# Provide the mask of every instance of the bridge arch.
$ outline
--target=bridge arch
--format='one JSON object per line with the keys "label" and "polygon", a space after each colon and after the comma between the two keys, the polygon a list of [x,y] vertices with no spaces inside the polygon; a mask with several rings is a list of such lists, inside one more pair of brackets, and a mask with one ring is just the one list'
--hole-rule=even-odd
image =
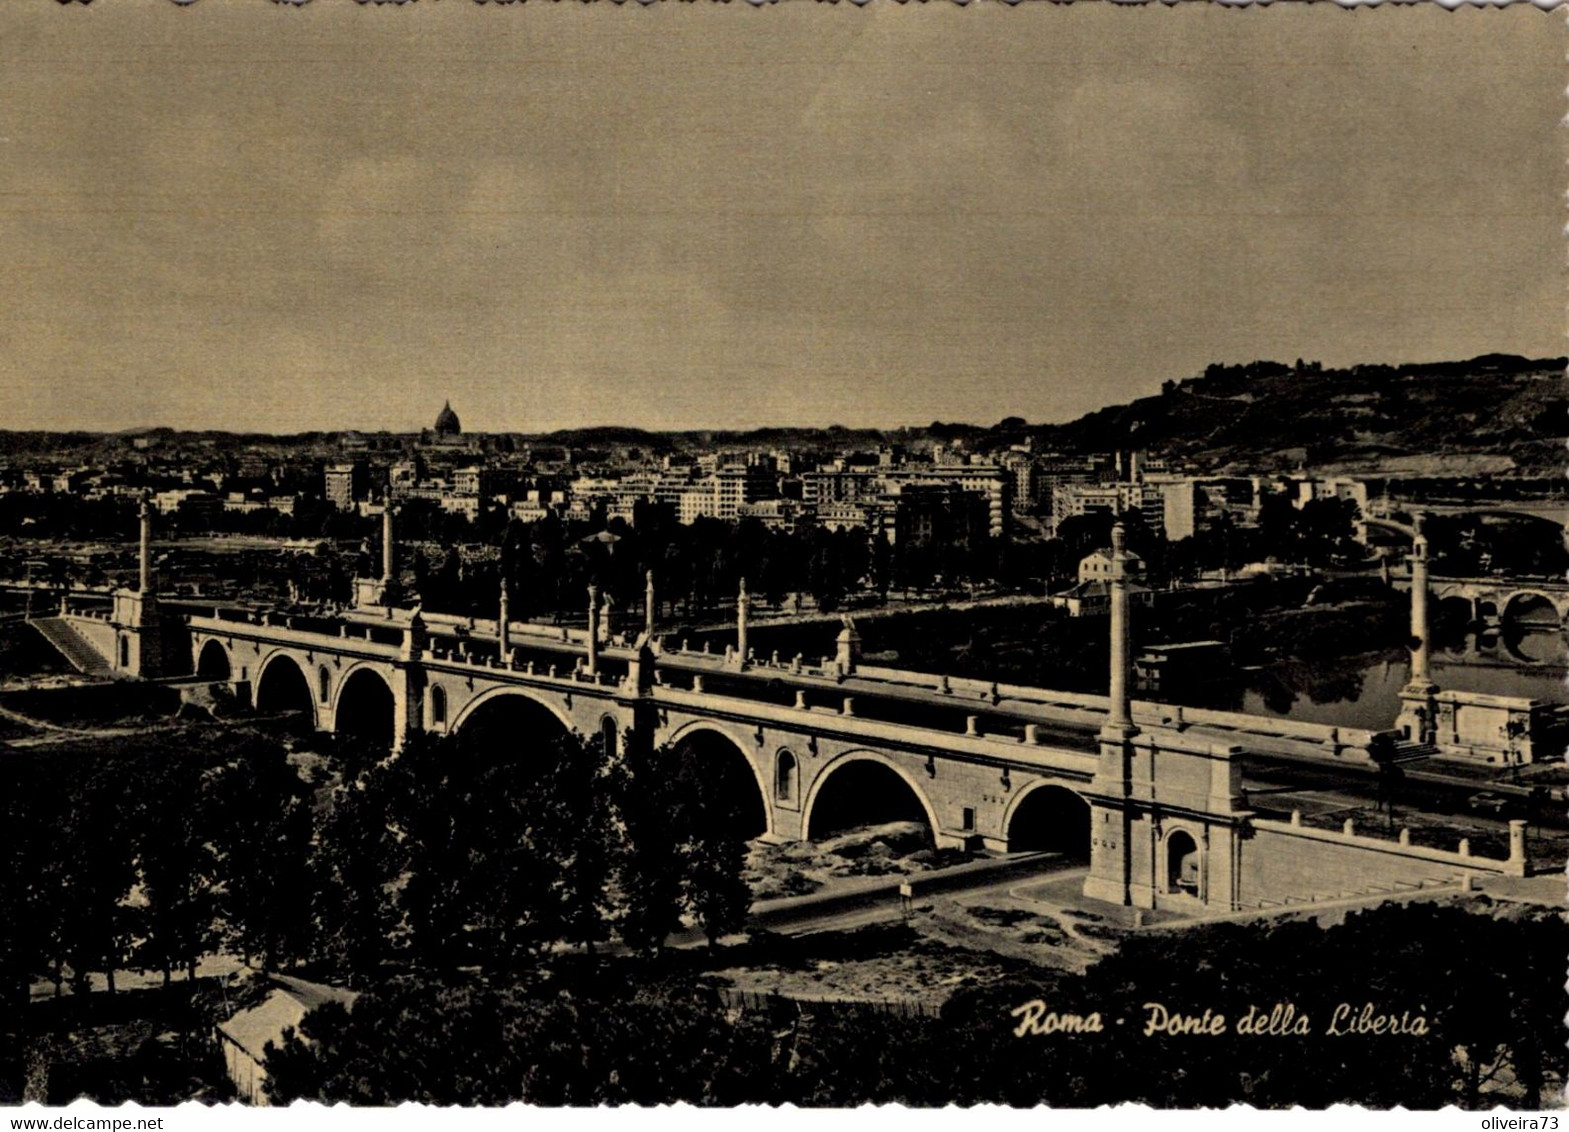
{"label": "bridge arch", "polygon": [[1091,835],[1089,803],[1076,791],[1058,782],[1041,781],[1025,787],[1013,798],[1004,814],[1003,827],[1009,852],[1046,850],[1060,853],[1074,860],[1089,860]]}
{"label": "bridge arch", "polygon": [[275,650],[265,657],[259,669],[255,702],[257,711],[266,715],[288,711],[301,711],[313,729],[320,725],[315,702],[304,668],[298,659],[285,650]]}
{"label": "bridge arch", "polygon": [[373,667],[361,663],[349,669],[338,681],[333,708],[334,729],[336,733],[360,738],[379,747],[391,749],[395,734],[395,695],[384,674]]}
{"label": "bridge arch", "polygon": [[1476,618],[1475,602],[1468,596],[1459,593],[1439,594],[1434,595],[1438,598],[1434,604],[1434,612],[1439,620],[1455,625],[1468,625]]}
{"label": "bridge arch", "polygon": [[196,666],[196,674],[199,678],[214,680],[231,680],[233,670],[229,652],[217,638],[208,638],[199,648]]}
{"label": "bridge arch", "polygon": [[[735,803],[735,823],[737,831],[747,839],[774,834],[775,825],[766,776],[744,742],[720,726],[701,720],[687,723],[675,731],[665,745],[682,764],[676,773],[697,773],[703,763],[701,777],[705,783],[717,782],[721,791],[729,794]],[[755,798],[755,808],[742,798],[743,792],[746,798]],[[743,791],[742,780],[748,781],[752,787]]]}
{"label": "bridge arch", "polygon": [[[844,823],[844,814],[848,807],[841,796],[847,789],[863,798],[874,797],[892,785],[896,792],[892,797],[883,792],[872,809],[872,820],[899,820],[924,820],[935,842],[940,828],[938,817],[927,796],[913,777],[887,757],[870,750],[856,749],[841,754],[825,764],[813,778],[803,805],[802,830],[806,840],[816,840],[840,828],[852,828]],[[830,785],[835,789],[824,806],[824,792]],[[900,807],[899,802],[913,801],[915,807]],[[897,792],[901,784],[905,797]]]}
{"label": "bridge arch", "polygon": [[1545,609],[1551,611],[1552,619],[1562,626],[1565,615],[1564,607],[1548,595],[1537,590],[1523,589],[1510,594],[1499,611],[1499,619],[1502,624],[1521,624],[1521,618],[1531,611]]}
{"label": "bridge arch", "polygon": [[1200,896],[1202,885],[1202,853],[1199,842],[1193,831],[1180,826],[1167,829],[1161,844],[1161,871],[1159,875],[1164,893]]}
{"label": "bridge arch", "polygon": [[525,701],[549,712],[568,734],[577,730],[573,720],[562,706],[523,687],[505,686],[490,689],[472,698],[460,707],[455,716],[451,716],[451,697],[447,697],[448,713],[451,718],[447,731],[457,734],[474,716],[480,709],[501,699],[509,697]]}

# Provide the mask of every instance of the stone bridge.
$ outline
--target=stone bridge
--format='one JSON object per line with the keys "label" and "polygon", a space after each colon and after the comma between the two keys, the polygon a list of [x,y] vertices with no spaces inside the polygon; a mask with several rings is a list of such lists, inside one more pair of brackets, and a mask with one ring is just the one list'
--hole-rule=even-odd
{"label": "stone bridge", "polygon": [[[726,791],[753,814],[750,833],[777,841],[811,839],[872,821],[913,820],[928,828],[936,845],[994,852],[1049,848],[1088,862],[1086,894],[1116,903],[1186,912],[1266,906],[1272,902],[1365,890],[1365,882],[1412,884],[1477,872],[1524,872],[1523,831],[1515,831],[1508,860],[1492,860],[1380,840],[1260,821],[1247,809],[1240,786],[1243,754],[1266,754],[1326,766],[1370,763],[1399,740],[1395,734],[1132,701],[1127,559],[1120,526],[1113,533],[1110,693],[1096,696],[870,666],[848,621],[826,657],[759,658],[748,646],[749,598],[739,594],[735,642],[721,654],[667,646],[655,630],[652,582],[641,632],[613,634],[591,588],[587,629],[513,622],[503,594],[496,620],[473,620],[387,604],[387,588],[365,583],[356,607],[319,616],[161,603],[148,581],[144,519],[142,587],[116,593],[108,610],[62,602],[50,640],[67,633],[101,653],[119,674],[223,685],[262,712],[294,712],[318,730],[357,735],[394,751],[416,733],[481,733],[488,753],[526,752],[529,737],[564,731],[598,739],[613,757],[628,740],[699,762],[704,787]],[[1426,605],[1413,599],[1415,622]]]}
{"label": "stone bridge", "polygon": [[[1465,602],[1468,621],[1482,626],[1501,625],[1543,624],[1562,627],[1569,623],[1569,585],[1561,581],[1447,577],[1434,575],[1428,579],[1428,593],[1438,602]],[[1391,579],[1396,588],[1409,591],[1411,584],[1409,577],[1397,577]]]}

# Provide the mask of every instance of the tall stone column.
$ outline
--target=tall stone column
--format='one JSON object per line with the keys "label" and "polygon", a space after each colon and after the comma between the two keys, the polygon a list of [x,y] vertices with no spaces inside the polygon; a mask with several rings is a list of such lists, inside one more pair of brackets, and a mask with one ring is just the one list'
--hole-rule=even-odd
{"label": "tall stone column", "polygon": [[645,605],[645,633],[651,642],[655,631],[656,619],[656,600],[654,574],[652,570],[646,572]]}
{"label": "tall stone column", "polygon": [[1127,561],[1124,529],[1119,522],[1113,526],[1110,586],[1111,655],[1107,719],[1099,734],[1100,753],[1094,778],[1085,794],[1091,806],[1091,864],[1084,888],[1084,895],[1117,904],[1137,903],[1148,907],[1154,900],[1147,883],[1134,884],[1135,875],[1146,876],[1148,868],[1135,869],[1135,860],[1150,856],[1148,823],[1136,815],[1136,758],[1128,679],[1131,628],[1129,623]]}
{"label": "tall stone column", "polygon": [[151,516],[148,501],[143,497],[139,509],[139,525],[138,592],[144,596],[148,595],[152,590],[151,569]]}
{"label": "tall stone column", "polygon": [[1395,724],[1414,742],[1425,744],[1439,741],[1437,722],[1439,705],[1436,698],[1437,686],[1432,682],[1430,670],[1429,579],[1428,542],[1422,530],[1423,515],[1415,515],[1411,550],[1409,558],[1411,593],[1410,633],[1412,637],[1410,679],[1400,694],[1402,708]]}
{"label": "tall stone column", "polygon": [[385,504],[383,512],[382,537],[382,580],[384,584],[389,584],[394,580],[395,560],[393,519],[393,508],[389,498]]}
{"label": "tall stone column", "polygon": [[1428,593],[1429,584],[1428,543],[1419,526],[1412,544],[1410,562],[1411,598],[1411,635],[1413,639],[1410,680],[1413,685],[1425,685],[1430,682],[1429,665],[1429,636]]}
{"label": "tall stone column", "polygon": [[508,587],[504,560],[503,560],[499,594],[498,627],[498,642],[499,660],[505,666],[508,662],[510,647]]}
{"label": "tall stone column", "polygon": [[737,662],[740,667],[744,667],[747,661],[748,649],[749,599],[745,578],[741,578],[738,591],[736,611],[737,645]]}
{"label": "tall stone column", "polygon": [[599,636],[600,620],[599,590],[597,585],[589,585],[588,590],[588,605],[587,652],[586,670],[591,677],[597,675],[598,669]]}
{"label": "tall stone column", "polygon": [[1121,523],[1116,523],[1112,530],[1112,556],[1110,582],[1110,632],[1109,712],[1106,724],[1107,730],[1126,733],[1132,730],[1131,708],[1129,697],[1129,678],[1131,666],[1131,630],[1129,612],[1127,553],[1125,547],[1125,533]]}

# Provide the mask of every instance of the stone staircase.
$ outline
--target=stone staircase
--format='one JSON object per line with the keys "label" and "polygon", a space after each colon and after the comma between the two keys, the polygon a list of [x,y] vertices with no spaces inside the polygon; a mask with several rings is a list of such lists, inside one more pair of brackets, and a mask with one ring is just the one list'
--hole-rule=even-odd
{"label": "stone staircase", "polygon": [[1436,756],[1438,752],[1435,745],[1421,743],[1407,739],[1396,741],[1394,748],[1393,763],[1402,764],[1418,761]]}
{"label": "stone staircase", "polygon": [[1378,884],[1368,884],[1360,888],[1283,896],[1280,900],[1258,900],[1256,906],[1259,910],[1306,909],[1332,902],[1360,900],[1387,896],[1392,897],[1429,890],[1453,887],[1458,882],[1454,875],[1435,875],[1412,881],[1395,881]]}
{"label": "stone staircase", "polygon": [[36,618],[28,623],[79,672],[85,675],[97,677],[112,677],[114,673],[108,659],[102,656],[93,646],[64,619],[58,617]]}

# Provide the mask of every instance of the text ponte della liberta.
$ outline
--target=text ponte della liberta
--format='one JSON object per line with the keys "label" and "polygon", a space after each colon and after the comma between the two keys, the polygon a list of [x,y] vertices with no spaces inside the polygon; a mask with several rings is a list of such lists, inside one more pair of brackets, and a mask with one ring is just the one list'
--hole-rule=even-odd
{"label": "text ponte della liberta", "polygon": [[[1245,1013],[1232,1024],[1226,1015],[1207,1008],[1201,1013],[1176,1011],[1159,1002],[1144,1003],[1143,1036],[1218,1036],[1230,1033],[1254,1036],[1306,1036],[1318,1033],[1327,1036],[1424,1036],[1430,1031],[1424,1012],[1385,1010],[1370,1002],[1357,1006],[1341,1002],[1332,1009],[1328,1023],[1320,1030],[1314,1030],[1310,1015],[1289,1001],[1264,1008],[1250,1004]],[[1086,1014],[1053,1012],[1043,1000],[1035,999],[1016,1008],[1010,1014],[1019,1021],[1014,1030],[1015,1036],[1095,1033],[1103,1033],[1105,1026],[1101,1011]]]}

